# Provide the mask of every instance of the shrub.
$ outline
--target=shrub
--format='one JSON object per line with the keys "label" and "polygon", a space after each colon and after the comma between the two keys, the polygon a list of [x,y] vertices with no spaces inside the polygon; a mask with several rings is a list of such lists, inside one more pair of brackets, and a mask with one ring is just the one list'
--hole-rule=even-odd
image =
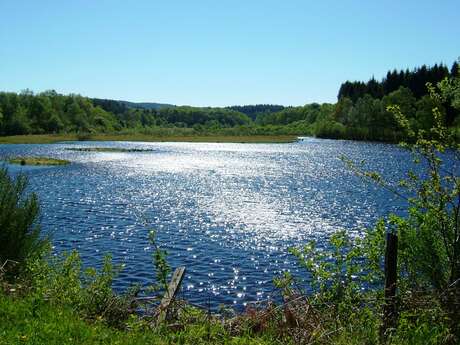
{"label": "shrub", "polygon": [[100,271],[94,268],[82,269],[81,258],[76,250],[47,260],[39,259],[29,262],[28,269],[32,293],[40,301],[44,296],[51,304],[62,307],[70,307],[84,318],[88,320],[100,320],[111,326],[122,328],[128,318],[133,312],[133,303],[139,289],[136,285],[122,294],[117,294],[112,288],[113,280],[121,270],[123,266],[114,266],[110,255],[105,256]]}
{"label": "shrub", "polygon": [[[33,193],[27,193],[27,179],[25,175],[20,175],[14,178],[9,175],[6,168],[0,168],[0,266],[5,266],[6,276],[9,280],[14,277],[25,267],[25,263],[30,259],[41,255],[48,244],[47,238],[41,236],[41,229],[38,220],[40,210],[37,196]],[[9,265],[10,262],[15,265]]]}

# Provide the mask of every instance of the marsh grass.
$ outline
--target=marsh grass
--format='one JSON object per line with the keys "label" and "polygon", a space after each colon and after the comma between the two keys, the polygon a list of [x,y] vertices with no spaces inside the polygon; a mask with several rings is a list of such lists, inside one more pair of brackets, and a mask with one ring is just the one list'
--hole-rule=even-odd
{"label": "marsh grass", "polygon": [[0,136],[0,144],[44,144],[55,143],[63,141],[73,141],[78,140],[77,135],[71,134],[46,134],[40,135],[26,135],[4,136]]}
{"label": "marsh grass", "polygon": [[58,159],[47,157],[14,157],[7,160],[7,162],[11,164],[28,165],[40,166],[41,165],[57,166],[66,165],[70,164],[70,161],[66,160]]}
{"label": "marsh grass", "polygon": [[242,135],[224,134],[220,135],[208,134],[197,134],[192,132],[180,133],[165,130],[165,131],[138,133],[134,132],[106,134],[90,134],[82,136],[77,134],[35,135],[29,135],[7,136],[0,137],[0,144],[44,144],[68,141],[128,141],[151,142],[198,142],[221,143],[289,143],[297,141],[297,136],[293,135]]}

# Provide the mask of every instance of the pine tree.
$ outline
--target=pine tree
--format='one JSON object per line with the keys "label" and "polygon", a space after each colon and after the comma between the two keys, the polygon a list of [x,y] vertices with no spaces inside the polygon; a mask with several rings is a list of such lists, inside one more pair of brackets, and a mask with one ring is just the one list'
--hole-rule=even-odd
{"label": "pine tree", "polygon": [[450,72],[450,76],[454,78],[459,76],[459,65],[457,61],[455,61],[452,66]]}

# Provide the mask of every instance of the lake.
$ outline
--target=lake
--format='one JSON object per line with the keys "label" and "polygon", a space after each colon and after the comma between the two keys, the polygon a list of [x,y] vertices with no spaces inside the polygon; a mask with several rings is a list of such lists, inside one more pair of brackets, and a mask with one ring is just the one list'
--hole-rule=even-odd
{"label": "lake", "polygon": [[[181,295],[195,303],[215,307],[221,304],[243,307],[246,303],[269,298],[273,291],[272,277],[287,269],[303,277],[305,273],[297,270],[295,262],[286,249],[315,239],[321,247],[332,232],[343,228],[357,236],[366,227],[372,226],[378,218],[390,212],[400,212],[404,206],[403,201],[354,175],[339,158],[343,155],[357,162],[365,159],[367,168],[380,172],[388,179],[396,183],[411,163],[408,154],[394,145],[304,138],[304,140],[290,144],[145,143],[131,142],[69,142],[45,145],[0,145],[0,156],[39,155],[71,160],[72,165],[55,167],[31,167],[9,166],[11,173],[24,172],[29,176],[31,189],[38,194],[42,207],[41,221],[44,230],[52,234],[55,252],[78,248],[86,265],[99,265],[104,253],[111,252],[115,262],[127,264],[115,284],[118,290],[135,283],[148,284],[155,281],[148,235],[150,229],[157,230],[159,244],[169,252],[168,259],[173,268],[184,265],[187,269]],[[125,153],[81,152],[65,150],[72,147],[105,147],[149,149],[154,151]]]}

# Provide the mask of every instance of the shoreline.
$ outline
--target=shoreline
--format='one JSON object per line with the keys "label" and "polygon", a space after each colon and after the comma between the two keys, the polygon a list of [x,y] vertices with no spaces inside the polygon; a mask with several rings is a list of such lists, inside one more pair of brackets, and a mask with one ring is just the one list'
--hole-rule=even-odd
{"label": "shoreline", "polygon": [[27,135],[5,136],[0,136],[0,144],[49,144],[67,141],[127,141],[150,142],[175,142],[220,143],[292,143],[298,141],[298,136],[290,135],[243,135],[239,136],[227,135],[207,135],[185,136],[166,136],[138,134],[97,134],[82,138],[75,134],[53,134],[41,135]]}

